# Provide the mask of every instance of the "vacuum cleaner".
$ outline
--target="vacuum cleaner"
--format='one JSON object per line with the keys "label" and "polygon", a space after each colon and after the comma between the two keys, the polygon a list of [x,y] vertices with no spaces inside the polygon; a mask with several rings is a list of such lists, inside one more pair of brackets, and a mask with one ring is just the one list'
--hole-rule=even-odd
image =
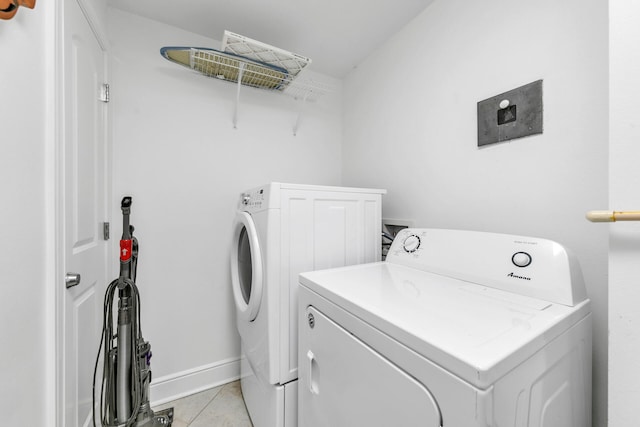
{"label": "vacuum cleaner", "polygon": [[[149,401],[149,387],[152,376],[150,367],[151,345],[143,339],[140,324],[140,297],[136,282],[137,261],[139,248],[137,239],[133,235],[134,228],[130,223],[130,217],[132,198],[127,196],[122,199],[121,206],[123,217],[123,233],[120,242],[120,276],[109,284],[105,293],[102,334],[93,376],[93,426],[96,427],[96,378],[101,352],[103,352],[103,371],[100,402],[100,421],[102,427],[170,427],[173,421],[173,408],[155,412],[151,409]],[[118,299],[117,320],[114,331],[113,306],[116,290]]]}

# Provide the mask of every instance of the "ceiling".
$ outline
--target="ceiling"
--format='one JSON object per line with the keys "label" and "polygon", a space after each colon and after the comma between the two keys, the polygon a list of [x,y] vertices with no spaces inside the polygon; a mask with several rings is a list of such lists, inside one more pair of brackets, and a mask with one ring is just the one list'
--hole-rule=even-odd
{"label": "ceiling", "polygon": [[[220,41],[225,29],[233,32],[312,59],[309,69],[338,78],[342,78],[381,44],[388,39],[435,0],[182,0],[175,2],[152,0],[108,0],[110,6]],[[220,45],[206,47],[220,49]]]}

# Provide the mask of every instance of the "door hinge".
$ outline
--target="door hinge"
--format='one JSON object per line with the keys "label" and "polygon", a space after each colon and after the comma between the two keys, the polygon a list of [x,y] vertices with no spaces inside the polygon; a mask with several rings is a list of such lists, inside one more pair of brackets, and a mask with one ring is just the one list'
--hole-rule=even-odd
{"label": "door hinge", "polygon": [[102,84],[101,89],[100,97],[100,101],[107,103],[108,103],[110,99],[110,95],[109,84],[104,83],[106,84]]}
{"label": "door hinge", "polygon": [[105,240],[109,240],[110,236],[110,223],[108,222],[104,222],[103,225],[103,239]]}

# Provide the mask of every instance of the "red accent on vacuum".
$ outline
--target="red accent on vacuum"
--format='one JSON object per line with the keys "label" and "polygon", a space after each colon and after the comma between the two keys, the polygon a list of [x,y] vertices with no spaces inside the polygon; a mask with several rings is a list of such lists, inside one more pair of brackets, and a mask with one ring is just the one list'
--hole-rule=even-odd
{"label": "red accent on vacuum", "polygon": [[124,262],[128,261],[131,257],[132,247],[132,240],[120,240],[120,260]]}

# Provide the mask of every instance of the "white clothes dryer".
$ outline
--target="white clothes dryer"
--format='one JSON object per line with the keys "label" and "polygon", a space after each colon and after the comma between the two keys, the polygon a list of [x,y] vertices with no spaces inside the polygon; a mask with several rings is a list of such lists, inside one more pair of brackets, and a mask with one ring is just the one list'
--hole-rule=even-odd
{"label": "white clothes dryer", "polygon": [[385,262],[300,274],[299,315],[299,427],[386,427],[390,426],[503,427],[591,427],[591,312],[579,266],[561,245],[544,239],[488,233],[429,229],[404,229],[395,238]]}
{"label": "white clothes dryer", "polygon": [[241,385],[247,409],[255,427],[295,427],[297,423],[297,380],[298,376],[297,343],[297,307],[298,276],[301,272],[378,261],[381,257],[381,198],[384,190],[273,183],[243,192],[238,205],[231,250],[231,278],[237,313],[237,326],[241,340]]}

